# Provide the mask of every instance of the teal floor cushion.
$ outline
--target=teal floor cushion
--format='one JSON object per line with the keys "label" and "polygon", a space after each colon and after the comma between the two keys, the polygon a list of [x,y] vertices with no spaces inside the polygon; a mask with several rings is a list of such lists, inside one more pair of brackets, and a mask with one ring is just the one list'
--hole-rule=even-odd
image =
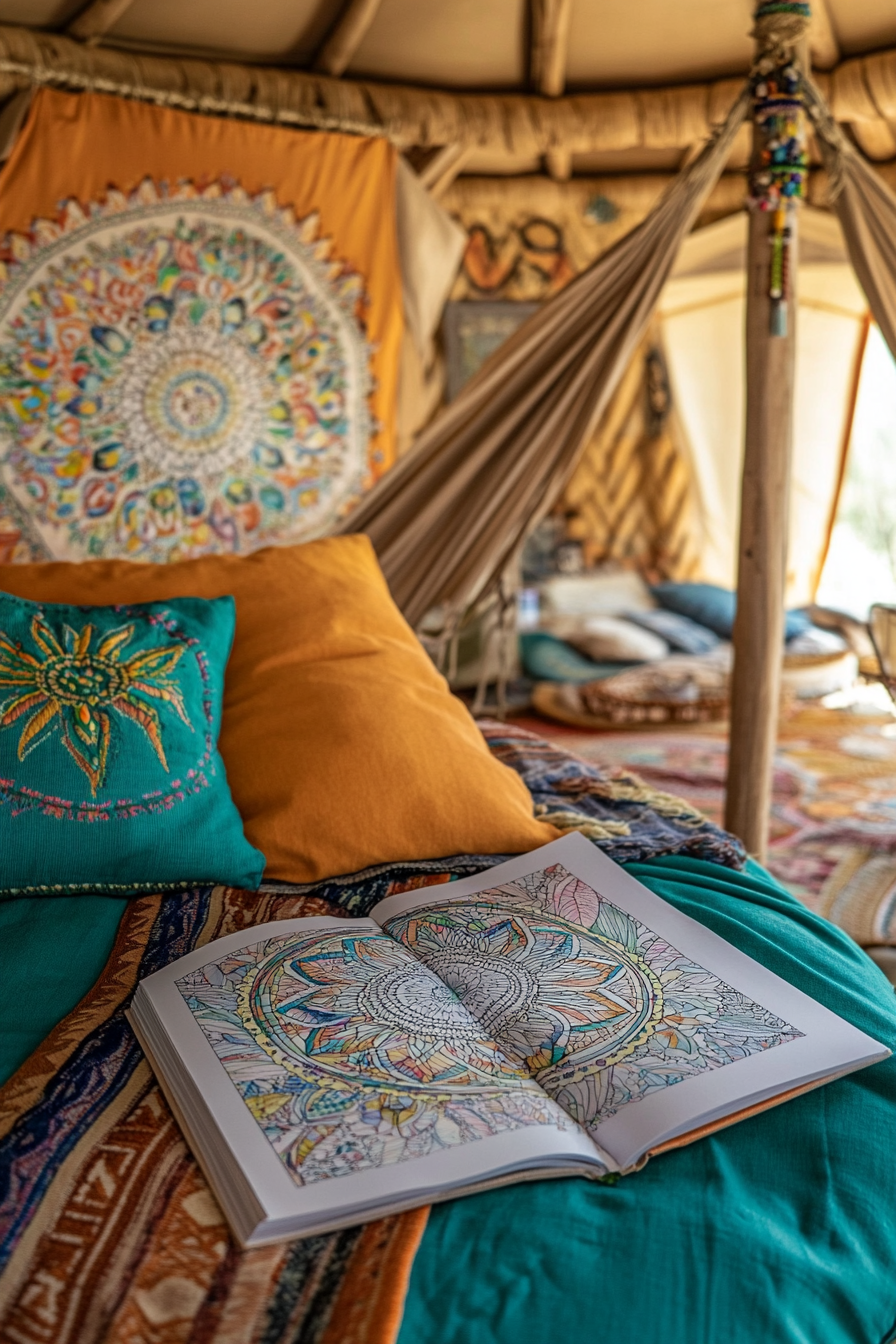
{"label": "teal floor cushion", "polygon": [[635,665],[630,663],[597,663],[586,657],[566,642],[546,632],[535,631],[522,634],[519,639],[521,660],[525,674],[536,682],[542,680],[581,683],[605,678]]}
{"label": "teal floor cushion", "polygon": [[[888,1344],[896,1333],[896,1059],[891,1059],[649,1163],[643,1171],[606,1186],[575,1179],[522,1185],[434,1207],[413,1270],[398,1344]],[[848,937],[801,906],[754,864],[744,875],[699,860],[668,858],[630,866],[630,871],[653,890],[878,1039],[896,1045],[896,995],[881,973]],[[35,899],[0,905],[0,934],[7,977],[0,1003],[0,1039],[6,1075],[90,987],[113,940],[123,903],[96,899]]]}

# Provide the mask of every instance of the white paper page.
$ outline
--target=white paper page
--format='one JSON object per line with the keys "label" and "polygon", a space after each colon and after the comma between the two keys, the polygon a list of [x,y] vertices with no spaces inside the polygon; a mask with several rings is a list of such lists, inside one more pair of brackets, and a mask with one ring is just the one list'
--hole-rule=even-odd
{"label": "white paper page", "polygon": [[[274,923],[236,933],[197,950],[142,982],[141,988],[269,1218],[308,1217],[345,1206],[365,1209],[412,1192],[479,1178],[514,1164],[557,1158],[595,1163],[595,1144],[526,1076],[483,1039],[480,1027],[441,982],[369,920],[316,917]],[[444,1026],[449,1049],[439,1046]],[[407,1031],[383,1029],[386,1021]],[[427,1031],[414,1036],[414,1022]],[[372,1012],[378,1026],[367,1030]]]}
{"label": "white paper page", "polygon": [[450,984],[511,1057],[525,1063],[543,1087],[623,1169],[662,1140],[806,1082],[846,1071],[887,1056],[888,1050],[648,890],[576,832],[533,852],[460,882],[388,897],[370,915]]}

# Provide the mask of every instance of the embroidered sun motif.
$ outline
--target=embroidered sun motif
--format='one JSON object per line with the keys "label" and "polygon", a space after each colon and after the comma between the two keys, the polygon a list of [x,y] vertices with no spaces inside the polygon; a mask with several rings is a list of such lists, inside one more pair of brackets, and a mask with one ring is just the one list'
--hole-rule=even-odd
{"label": "embroidered sun motif", "polygon": [[185,650],[183,643],[139,651],[122,661],[122,654],[134,635],[134,624],[122,625],[106,634],[91,651],[95,630],[90,623],[77,630],[65,625],[61,642],[39,614],[32,619],[30,633],[40,655],[29,652],[0,630],[0,688],[11,687],[16,692],[0,711],[0,729],[9,727],[28,714],[18,741],[19,761],[58,729],[64,746],[87,777],[94,797],[105,779],[112,729],[110,710],[136,724],[148,740],[164,769],[168,771],[159,713],[152,702],[167,706],[192,729],[179,686],[169,678]]}

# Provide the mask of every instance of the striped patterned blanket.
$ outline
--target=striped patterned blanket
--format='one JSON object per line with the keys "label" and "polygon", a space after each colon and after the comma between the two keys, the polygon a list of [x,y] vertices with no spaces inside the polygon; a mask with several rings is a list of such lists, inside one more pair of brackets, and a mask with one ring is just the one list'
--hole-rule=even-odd
{"label": "striped patterned blanket", "polygon": [[[134,900],[126,910],[110,960],[95,987],[0,1091],[0,1337],[3,1344],[390,1344],[396,1337],[413,1257],[426,1225],[426,1209],[288,1245],[241,1252],[233,1243],[218,1208],[139,1050],[123,1013],[138,980],[204,943],[267,921],[314,914],[363,915],[384,895],[480,871],[506,856],[467,855],[438,860],[386,865],[310,887],[271,886],[255,893],[219,888]],[[622,862],[677,851],[739,868],[745,859],[738,843],[679,800],[647,789],[632,775],[608,772],[564,753],[525,731],[489,722],[482,726],[493,753],[523,775],[539,811],[562,829],[577,827]]]}

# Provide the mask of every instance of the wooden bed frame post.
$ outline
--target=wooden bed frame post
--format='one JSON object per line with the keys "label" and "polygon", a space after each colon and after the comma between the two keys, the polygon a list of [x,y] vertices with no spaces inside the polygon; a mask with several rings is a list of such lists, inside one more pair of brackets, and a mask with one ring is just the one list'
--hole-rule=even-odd
{"label": "wooden bed frame post", "polygon": [[[725,826],[741,838],[748,852],[763,863],[767,850],[782,663],[790,485],[792,453],[797,299],[797,210],[790,213],[793,236],[790,254],[786,335],[771,335],[772,305],[770,283],[772,212],[752,208],[749,215],[746,316],[746,419],[738,555],[737,610],[733,634],[734,650]],[[805,44],[797,54],[808,65]],[[754,154],[760,131],[754,126]]]}

